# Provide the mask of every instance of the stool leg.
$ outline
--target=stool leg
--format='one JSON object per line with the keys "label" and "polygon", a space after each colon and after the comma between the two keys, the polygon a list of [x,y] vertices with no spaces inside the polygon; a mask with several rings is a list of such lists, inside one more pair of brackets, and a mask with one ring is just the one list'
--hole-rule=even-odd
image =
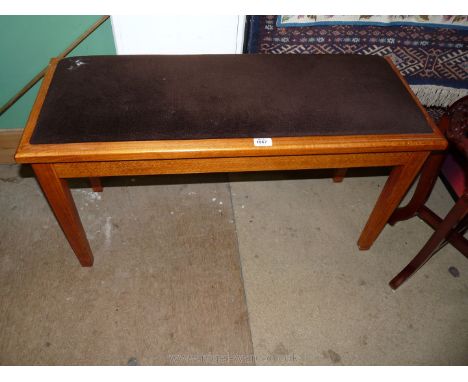
{"label": "stool leg", "polygon": [[411,156],[406,164],[394,167],[391,172],[389,177],[365,226],[358,241],[358,246],[361,250],[365,250],[369,249],[385,226],[393,212],[403,198],[426,159],[429,153],[427,152],[415,153]]}
{"label": "stool leg", "polygon": [[91,186],[94,192],[103,192],[103,189],[100,178],[98,177],[91,177],[89,178]]}
{"label": "stool leg", "polygon": [[439,172],[445,158],[445,153],[436,153],[430,155],[423,167],[416,189],[409,203],[405,207],[397,208],[389,219],[389,224],[393,225],[399,221],[406,220],[415,216],[428,199],[437,180]]}
{"label": "stool leg", "polygon": [[334,183],[338,183],[342,182],[346,174],[348,169],[344,168],[334,169],[333,181]]}
{"label": "stool leg", "polygon": [[390,281],[389,285],[395,290],[425,264],[433,255],[437,248],[457,224],[464,219],[468,212],[468,195],[466,192],[457,202],[455,205],[450,211],[434,233],[418,254],[413,259],[399,274]]}
{"label": "stool leg", "polygon": [[93,255],[91,250],[78,213],[66,180],[58,177],[52,164],[33,164],[32,166],[38,181],[56,217],[58,222],[82,266],[93,266]]}

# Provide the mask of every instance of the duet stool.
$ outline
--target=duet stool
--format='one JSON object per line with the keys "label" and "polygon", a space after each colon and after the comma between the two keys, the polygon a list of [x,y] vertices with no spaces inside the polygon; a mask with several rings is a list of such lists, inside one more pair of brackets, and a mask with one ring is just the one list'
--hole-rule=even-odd
{"label": "duet stool", "polygon": [[392,289],[396,289],[415,273],[436,253],[437,249],[448,241],[468,259],[468,241],[463,235],[468,227],[468,190],[466,182],[468,178],[468,96],[454,103],[442,118],[439,125],[441,130],[446,136],[464,171],[465,187],[457,193],[458,200],[443,220],[425,205],[431,193],[440,172],[443,162],[446,157],[445,153],[437,153],[430,156],[424,166],[415,192],[407,206],[397,209],[389,220],[391,224],[417,216],[434,229],[434,233],[420,251],[406,267],[396,276],[389,283]]}
{"label": "duet stool", "polygon": [[107,56],[75,57],[51,61],[28,121],[16,154],[17,163],[30,163],[58,221],[81,264],[85,266],[93,265],[93,256],[67,184],[66,178],[87,177],[92,178],[94,190],[100,188],[97,178],[108,176],[260,171],[392,166],[392,171],[358,241],[359,249],[368,249],[382,230],[430,153],[445,149],[447,142],[389,59],[372,56],[341,55],[195,55],[191,56]]}

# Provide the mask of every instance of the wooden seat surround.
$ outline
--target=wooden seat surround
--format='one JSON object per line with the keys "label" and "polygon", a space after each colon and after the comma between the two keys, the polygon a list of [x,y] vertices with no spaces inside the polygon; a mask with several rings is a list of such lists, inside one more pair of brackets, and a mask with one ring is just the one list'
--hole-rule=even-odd
{"label": "wooden seat surround", "polygon": [[[93,257],[65,178],[134,175],[283,170],[385,166],[392,166],[393,170],[357,243],[361,249],[368,249],[372,244],[401,200],[429,154],[433,151],[444,150],[447,144],[444,138],[391,62],[376,56],[334,55],[203,55],[199,56],[92,56],[52,60],[31,113],[16,155],[17,163],[31,163],[41,186],[63,230],[82,265],[91,266]],[[270,138],[265,146],[254,138]]]}

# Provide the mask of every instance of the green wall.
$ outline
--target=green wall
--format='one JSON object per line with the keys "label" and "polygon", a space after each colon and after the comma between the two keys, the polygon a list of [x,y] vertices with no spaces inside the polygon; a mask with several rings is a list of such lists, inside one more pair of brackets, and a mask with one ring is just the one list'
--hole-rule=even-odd
{"label": "green wall", "polygon": [[[0,16],[0,105],[4,104],[48,64],[49,60],[63,51],[79,36],[102,16]],[[69,56],[86,55],[111,55],[116,54],[110,21],[109,19],[70,53]],[[0,129],[11,128],[22,128],[25,124],[39,88],[41,82],[39,82],[0,117]]]}

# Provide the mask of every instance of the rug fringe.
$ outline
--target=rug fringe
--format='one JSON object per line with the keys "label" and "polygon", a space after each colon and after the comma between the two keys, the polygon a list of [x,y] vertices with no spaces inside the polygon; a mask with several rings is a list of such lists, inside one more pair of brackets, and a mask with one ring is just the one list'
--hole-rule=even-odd
{"label": "rug fringe", "polygon": [[430,85],[410,85],[411,88],[423,105],[426,106],[448,107],[461,98],[468,95],[468,89],[460,89],[440,86]]}

